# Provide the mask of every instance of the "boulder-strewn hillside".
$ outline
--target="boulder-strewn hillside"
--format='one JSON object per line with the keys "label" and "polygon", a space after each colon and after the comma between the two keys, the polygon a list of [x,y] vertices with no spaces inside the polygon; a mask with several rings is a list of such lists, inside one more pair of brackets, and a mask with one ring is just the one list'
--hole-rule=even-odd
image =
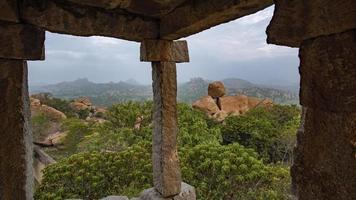
{"label": "boulder-strewn hillside", "polygon": [[[152,99],[152,89],[151,85],[141,85],[131,79],[129,81],[114,83],[113,82],[107,83],[94,83],[86,79],[80,79],[70,82],[64,82],[52,85],[30,87],[31,93],[48,92],[59,98],[70,99],[74,99],[83,96],[89,97],[95,105],[104,106],[109,106],[115,103],[125,102],[130,100],[139,101],[143,101]],[[268,98],[277,103],[287,104],[291,103],[296,104],[298,103],[298,97],[297,92],[272,88],[265,86],[252,83],[241,79],[231,78],[222,80],[227,89],[227,95],[244,95],[261,98]],[[197,100],[201,97],[207,95],[207,91],[206,89],[211,81],[200,78],[194,78],[187,82],[178,85],[178,101],[182,102],[191,103]]]}

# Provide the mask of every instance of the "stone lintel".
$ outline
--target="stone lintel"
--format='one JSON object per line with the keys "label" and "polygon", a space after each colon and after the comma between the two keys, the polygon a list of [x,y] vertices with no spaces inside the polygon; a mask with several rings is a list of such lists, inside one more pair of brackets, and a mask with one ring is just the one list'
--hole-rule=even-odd
{"label": "stone lintel", "polygon": [[0,134],[1,138],[0,143],[0,199],[11,199],[32,200],[33,198],[32,188],[33,184],[32,165],[32,137],[29,125],[30,112],[27,79],[27,65],[25,61],[19,60],[12,60],[0,59]]}
{"label": "stone lintel", "polygon": [[303,42],[300,49],[300,58],[301,62],[300,66],[301,82],[301,90],[300,97],[302,105],[307,107],[316,108],[327,111],[338,112],[356,112],[356,33],[356,29],[342,33],[320,37]]}
{"label": "stone lintel", "polygon": [[0,0],[0,20],[2,21],[15,22],[19,22],[18,8],[18,4],[17,0]]}
{"label": "stone lintel", "polygon": [[45,31],[38,28],[34,26],[25,24],[8,24],[2,23],[0,26],[0,58],[10,59],[29,60],[44,60],[44,51]]}
{"label": "stone lintel", "polygon": [[144,17],[132,14],[120,9],[110,10],[102,9],[89,6],[85,6],[79,5],[65,1],[60,1],[48,0],[44,1],[26,0],[20,5],[21,11],[21,19],[28,23],[45,29],[52,32],[68,34],[80,36],[105,36],[140,42],[144,39],[149,38],[157,38],[159,34],[158,31],[159,27],[158,20],[148,17]]}
{"label": "stone lintel", "polygon": [[177,119],[177,91],[176,68],[176,64],[173,62],[152,62],[153,91],[154,97],[154,107],[153,122],[154,126],[153,137],[153,166],[154,188],[164,197],[170,197],[179,194],[181,190],[181,175],[178,158],[177,145],[177,134],[178,130]]}
{"label": "stone lintel", "polygon": [[274,15],[267,29],[267,42],[272,44],[289,46],[292,47],[299,47],[302,41],[308,39],[324,35],[328,35],[342,32],[356,28],[356,0],[298,0],[275,0],[275,10]]}
{"label": "stone lintel", "polygon": [[161,21],[160,37],[169,40],[174,40],[194,34],[210,28],[217,25],[228,22],[247,15],[252,14],[265,8],[273,4],[273,0],[247,0],[243,1],[231,0],[197,0],[193,1],[187,1],[166,15],[162,16]]}
{"label": "stone lintel", "polygon": [[350,113],[337,113],[327,112],[317,109],[309,108],[305,108],[303,118],[302,126],[297,135],[297,145],[295,149],[294,163],[291,170],[294,192],[299,200],[352,200],[356,195],[356,141],[356,112]]}
{"label": "stone lintel", "polygon": [[165,62],[173,62],[178,63],[185,62],[189,62],[189,59],[188,46],[186,41],[180,41],[160,40],[145,40],[141,43],[140,54],[140,59],[141,61],[156,62],[160,61]]}

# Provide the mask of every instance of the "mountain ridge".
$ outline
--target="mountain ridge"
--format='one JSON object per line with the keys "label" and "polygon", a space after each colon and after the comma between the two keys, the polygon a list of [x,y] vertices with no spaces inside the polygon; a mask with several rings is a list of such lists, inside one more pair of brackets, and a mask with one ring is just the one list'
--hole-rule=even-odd
{"label": "mountain ridge", "polygon": [[[115,103],[124,102],[131,100],[136,101],[144,101],[152,99],[152,85],[144,85],[133,79],[129,79],[126,81],[102,83],[96,83],[92,82],[86,78],[83,78],[72,81],[66,81],[55,84],[44,85],[40,86],[30,86],[30,94],[41,93],[50,93],[55,97],[67,99],[72,99],[84,96],[89,97],[95,104],[103,106],[109,106]],[[298,104],[298,96],[297,92],[285,89],[274,88],[264,85],[256,84],[246,80],[237,78],[228,78],[222,80],[227,90],[227,95],[239,95],[241,94],[254,97],[263,98],[269,98],[277,103],[288,104]],[[207,89],[210,82],[212,81],[197,77],[187,82],[178,84],[178,101],[182,102],[191,103],[203,96],[207,96]]]}

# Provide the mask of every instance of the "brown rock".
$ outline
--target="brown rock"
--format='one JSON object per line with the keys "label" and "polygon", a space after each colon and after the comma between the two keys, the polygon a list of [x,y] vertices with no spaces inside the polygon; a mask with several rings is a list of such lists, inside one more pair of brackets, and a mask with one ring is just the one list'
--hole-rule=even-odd
{"label": "brown rock", "polygon": [[83,103],[79,102],[71,102],[70,105],[70,107],[76,111],[86,110],[90,110],[91,108],[91,106],[89,106]]}
{"label": "brown rock", "polygon": [[21,60],[10,60],[0,59],[0,134],[1,138],[0,143],[0,193],[1,199],[18,199],[29,200],[33,198],[32,152],[32,136],[29,123],[30,113],[30,106],[28,93],[27,76],[27,63]]}
{"label": "brown rock", "polygon": [[186,41],[179,41],[157,40],[144,40],[141,44],[140,52],[141,58],[140,56],[141,61],[159,61],[174,62],[178,63],[183,62],[189,62],[189,59],[188,46]]}
{"label": "brown rock", "polygon": [[42,105],[40,109],[41,113],[42,113],[50,119],[54,121],[58,121],[63,120],[67,118],[65,114],[60,111],[57,110],[57,109],[50,107],[46,105]]}
{"label": "brown rock", "polygon": [[194,108],[202,111],[210,116],[211,116],[219,112],[220,111],[214,99],[210,96],[205,96],[201,98],[193,103],[192,106]]}
{"label": "brown rock", "polygon": [[30,97],[30,102],[31,108],[34,107],[35,108],[39,108],[41,105],[41,101],[38,99],[37,99]]}
{"label": "brown rock", "polygon": [[161,17],[160,34],[161,38],[173,40],[188,36],[192,34],[197,33],[216,25],[234,20],[240,17],[257,12],[273,4],[273,0],[253,0],[243,1],[221,0],[201,0],[199,1],[188,1],[167,14]]}
{"label": "brown rock", "polygon": [[271,22],[267,29],[267,36],[268,34],[267,42],[273,44],[290,46],[291,47],[299,47],[304,40],[320,36],[333,34],[342,32],[356,28],[356,0],[297,0],[293,1],[283,0],[275,0],[275,11]]}
{"label": "brown rock", "polygon": [[256,108],[261,106],[264,107],[269,107],[273,105],[273,101],[272,100],[267,98],[262,100],[258,98],[252,97],[248,97],[248,105],[249,109],[251,109]]}
{"label": "brown rock", "polygon": [[307,108],[303,117],[303,121],[302,126],[297,135],[298,141],[295,151],[295,155],[294,164],[291,170],[292,174],[293,184],[299,200],[353,200],[356,196],[356,168],[355,155],[356,151],[354,147],[350,144],[350,140],[356,137],[356,113],[336,113],[326,112],[316,109]]}
{"label": "brown rock", "polygon": [[69,132],[58,132],[51,134],[42,142],[45,144],[47,144],[51,146],[57,146],[62,145],[65,138],[67,137],[68,133]]}
{"label": "brown rock", "polygon": [[344,33],[321,37],[303,42],[300,51],[300,57],[301,63],[300,67],[301,79],[301,105],[309,107],[316,108],[328,111],[341,112],[356,112],[356,44],[356,30],[352,30]]}
{"label": "brown rock", "polygon": [[225,95],[225,88],[224,84],[220,81],[216,81],[214,82],[209,84],[208,91],[208,95],[212,97],[221,97]]}
{"label": "brown rock", "polygon": [[238,96],[228,96],[222,97],[220,98],[222,110],[229,114],[230,115],[238,115],[246,113],[249,109],[249,104],[248,97],[244,95],[240,95]]}
{"label": "brown rock", "polygon": [[142,41],[143,39],[156,38],[158,37],[158,21],[151,18],[147,18],[137,15],[128,15],[126,11],[100,9],[88,6],[82,6],[62,1],[22,1],[21,8],[21,18],[28,23],[41,27],[52,32],[63,33],[81,36],[91,36],[95,35],[112,37],[134,41]]}
{"label": "brown rock", "polygon": [[108,9],[121,8],[125,8],[129,7],[130,3],[133,0],[99,0],[101,1],[95,0],[69,0],[69,1],[80,4],[87,5],[91,6],[104,8]]}
{"label": "brown rock", "polygon": [[74,100],[74,101],[78,103],[81,103],[88,106],[92,106],[92,104],[89,98],[87,97],[81,97]]}
{"label": "brown rock", "polygon": [[1,0],[0,3],[0,10],[1,8],[0,16],[0,20],[4,21],[15,22],[19,22],[18,12],[17,3],[18,3],[17,0]]}
{"label": "brown rock", "polygon": [[29,25],[17,24],[0,24],[0,58],[4,58],[26,60],[44,60],[44,48],[45,32],[37,27]]}

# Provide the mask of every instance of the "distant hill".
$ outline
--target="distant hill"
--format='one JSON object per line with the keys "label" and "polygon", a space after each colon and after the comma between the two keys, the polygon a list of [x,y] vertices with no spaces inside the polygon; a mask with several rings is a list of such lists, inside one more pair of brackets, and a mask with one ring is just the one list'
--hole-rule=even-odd
{"label": "distant hill", "polygon": [[[89,97],[95,105],[108,106],[118,102],[125,102],[130,100],[139,101],[143,101],[152,99],[152,89],[151,85],[142,85],[132,78],[124,82],[112,83],[94,83],[86,79],[78,79],[78,80],[49,85],[39,86],[38,85],[30,87],[30,94],[47,92],[58,98],[71,99],[83,96]],[[293,91],[272,88],[262,85],[258,85],[242,79],[232,78],[222,80],[226,86],[228,95],[233,95],[242,94],[255,97],[264,98],[269,98],[278,103],[287,104],[298,104],[298,96],[297,92]],[[178,85],[178,101],[182,102],[191,103],[203,96],[207,95],[208,84],[213,81],[198,78],[194,78],[189,81]]]}

